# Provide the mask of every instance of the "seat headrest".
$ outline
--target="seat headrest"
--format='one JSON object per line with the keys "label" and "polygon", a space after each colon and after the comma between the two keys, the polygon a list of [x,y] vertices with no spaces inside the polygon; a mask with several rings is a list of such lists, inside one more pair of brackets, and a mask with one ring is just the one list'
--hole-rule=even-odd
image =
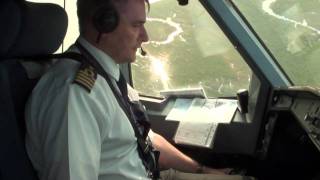
{"label": "seat headrest", "polygon": [[38,3],[23,1],[1,0],[0,5],[0,45],[0,58],[9,58],[29,56],[48,54],[54,53],[62,43],[66,33],[68,21],[67,15],[63,8],[56,4],[44,3]]}

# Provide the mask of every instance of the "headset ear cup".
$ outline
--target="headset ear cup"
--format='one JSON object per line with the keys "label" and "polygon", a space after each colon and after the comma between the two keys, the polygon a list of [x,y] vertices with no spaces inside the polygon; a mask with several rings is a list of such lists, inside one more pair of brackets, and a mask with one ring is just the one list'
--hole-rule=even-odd
{"label": "headset ear cup", "polygon": [[119,16],[117,12],[114,8],[110,7],[102,7],[104,8],[99,8],[96,12],[93,17],[93,24],[96,29],[99,33],[109,33],[115,30],[118,25],[119,21]]}

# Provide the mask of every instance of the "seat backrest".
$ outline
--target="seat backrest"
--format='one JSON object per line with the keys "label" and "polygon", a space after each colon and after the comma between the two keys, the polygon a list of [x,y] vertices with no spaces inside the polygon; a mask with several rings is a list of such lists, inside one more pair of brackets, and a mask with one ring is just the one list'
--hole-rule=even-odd
{"label": "seat backrest", "polygon": [[0,180],[36,180],[37,178],[26,152],[24,137],[25,133],[24,110],[28,97],[39,77],[35,75],[35,66],[37,62],[24,62],[31,56],[44,55],[54,53],[60,46],[66,33],[67,25],[67,16],[63,8],[57,5],[45,3],[35,3],[15,0],[1,0],[0,5],[0,93]]}

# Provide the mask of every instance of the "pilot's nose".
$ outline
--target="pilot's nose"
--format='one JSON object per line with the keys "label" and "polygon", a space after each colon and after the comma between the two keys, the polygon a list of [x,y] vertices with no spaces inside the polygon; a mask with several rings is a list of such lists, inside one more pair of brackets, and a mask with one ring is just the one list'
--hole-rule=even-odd
{"label": "pilot's nose", "polygon": [[141,33],[140,34],[142,41],[143,42],[147,42],[149,39],[148,34],[144,26],[142,26]]}

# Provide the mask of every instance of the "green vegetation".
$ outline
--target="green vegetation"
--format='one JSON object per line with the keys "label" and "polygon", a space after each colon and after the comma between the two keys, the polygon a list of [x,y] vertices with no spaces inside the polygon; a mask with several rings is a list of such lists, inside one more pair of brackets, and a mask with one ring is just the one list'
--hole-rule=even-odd
{"label": "green vegetation", "polygon": [[[271,16],[262,10],[262,6],[260,1],[235,1],[238,7],[261,38],[271,51],[279,63],[295,85],[303,85],[320,86],[320,74],[317,70],[320,64],[319,60],[320,52],[319,34],[314,31],[300,25],[295,25],[294,23],[281,20]],[[301,23],[305,20],[309,27],[313,27],[320,30],[320,23],[318,20],[320,11],[318,7],[319,1],[315,0],[299,1],[292,2],[292,0],[277,0],[271,7],[275,13],[279,15]]]}

